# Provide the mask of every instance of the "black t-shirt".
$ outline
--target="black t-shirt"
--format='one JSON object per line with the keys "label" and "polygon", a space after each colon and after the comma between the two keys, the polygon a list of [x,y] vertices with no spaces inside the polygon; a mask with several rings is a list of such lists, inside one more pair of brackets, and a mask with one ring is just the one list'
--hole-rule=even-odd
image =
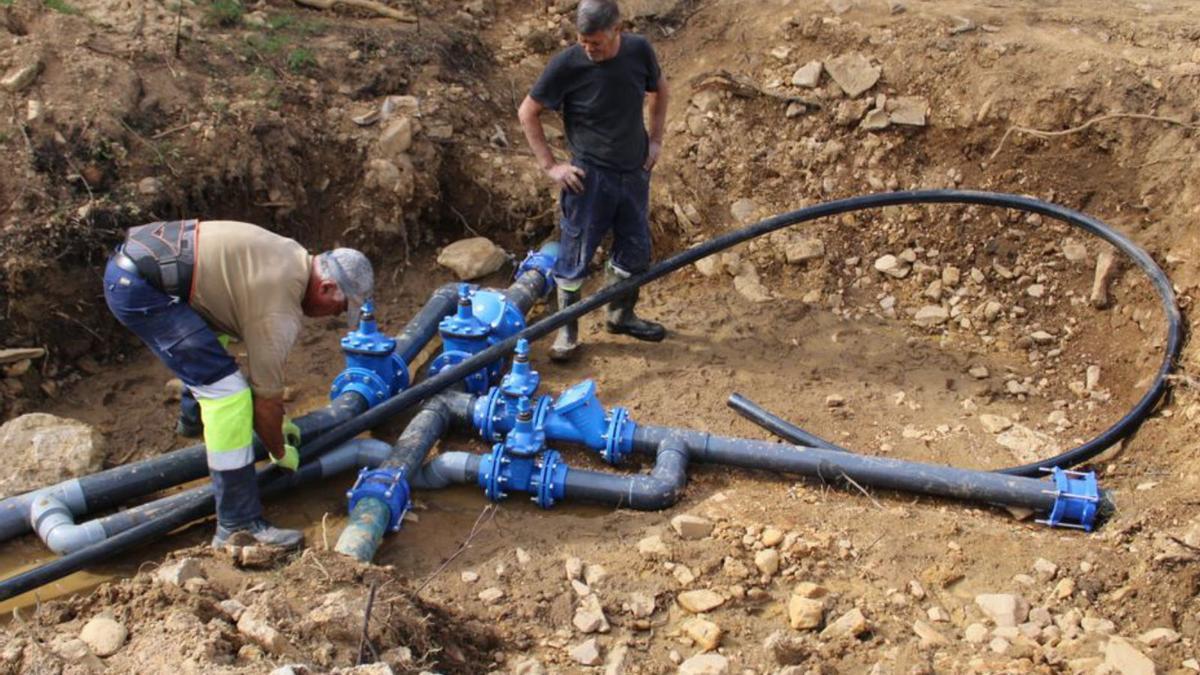
{"label": "black t-shirt", "polygon": [[661,71],[650,42],[638,35],[622,32],[618,54],[610,60],[591,62],[581,46],[576,44],[553,57],[532,89],[530,96],[545,107],[562,113],[568,144],[576,159],[603,167],[625,171],[637,169],[644,164],[647,154],[648,138],[643,119],[644,93],[657,91]]}

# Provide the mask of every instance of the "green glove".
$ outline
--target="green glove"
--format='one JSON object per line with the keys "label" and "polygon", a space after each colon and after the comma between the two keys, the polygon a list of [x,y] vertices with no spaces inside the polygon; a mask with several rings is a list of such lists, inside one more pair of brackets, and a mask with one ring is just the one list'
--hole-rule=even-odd
{"label": "green glove", "polygon": [[302,444],[301,439],[301,429],[289,418],[285,416],[282,425],[282,432],[285,444],[298,447]]}
{"label": "green glove", "polygon": [[277,458],[269,454],[270,462],[288,471],[295,471],[298,467],[300,460],[299,454],[296,447],[286,443],[284,447],[285,452],[282,458]]}

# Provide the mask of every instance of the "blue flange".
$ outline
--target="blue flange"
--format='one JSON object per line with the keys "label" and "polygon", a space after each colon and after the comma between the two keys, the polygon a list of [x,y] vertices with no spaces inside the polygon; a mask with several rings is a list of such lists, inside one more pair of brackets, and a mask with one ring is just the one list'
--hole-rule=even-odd
{"label": "blue flange", "polygon": [[347,493],[348,511],[353,512],[357,504],[361,499],[369,497],[380,500],[388,507],[390,515],[387,529],[392,532],[397,532],[401,527],[405,513],[411,508],[410,491],[403,468],[369,470],[364,467],[359,473],[355,484]]}
{"label": "blue flange", "polygon": [[[477,290],[473,292],[466,283],[459,286],[459,304],[457,313],[445,318],[438,324],[443,343],[443,351],[433,361],[429,370],[431,376],[446,368],[466,360],[491,346],[516,334],[525,327],[524,316],[501,292],[487,290]],[[502,358],[463,379],[469,393],[484,394],[493,383],[499,380],[503,365]]]}
{"label": "blue flange", "polygon": [[545,244],[538,252],[530,251],[518,267],[515,274],[514,278],[518,278],[528,270],[533,269],[541,273],[546,281],[544,288],[543,297],[547,296],[555,290],[555,283],[552,271],[559,253],[559,245],[556,241]]}
{"label": "blue flange", "polygon": [[1055,527],[1067,527],[1092,531],[1098,511],[1100,495],[1095,472],[1081,472],[1066,470],[1055,467],[1050,470],[1056,489],[1051,492],[1056,498],[1053,508],[1047,518],[1038,522]]}
{"label": "blue flange", "polygon": [[608,418],[608,425],[604,435],[605,444],[601,454],[603,459],[610,464],[619,464],[627,457],[632,450],[633,433],[637,423],[629,418],[627,409],[620,407],[614,407]]}
{"label": "blue flange", "polygon": [[335,378],[330,391],[330,398],[335,399],[348,391],[360,394],[371,408],[409,386],[410,378],[406,363],[395,353],[396,340],[379,331],[375,320],[373,302],[369,300],[362,306],[360,322],[357,329],[347,334],[341,341],[347,368]]}
{"label": "blue flange", "polygon": [[532,494],[531,498],[540,508],[548,509],[564,497],[566,476],[569,469],[558,452],[548,449],[534,465],[536,471],[531,477],[530,490]]}

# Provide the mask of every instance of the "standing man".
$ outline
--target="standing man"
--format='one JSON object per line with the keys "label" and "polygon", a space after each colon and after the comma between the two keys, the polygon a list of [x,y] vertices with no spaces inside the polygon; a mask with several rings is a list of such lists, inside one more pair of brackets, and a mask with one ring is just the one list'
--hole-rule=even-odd
{"label": "standing man", "polygon": [[[519,108],[519,118],[528,142],[542,170],[561,190],[561,251],[554,268],[559,310],[577,302],[587,273],[587,264],[608,230],[613,232],[612,255],[605,267],[607,286],[648,269],[651,255],[648,215],[650,173],[660,155],[668,103],[668,86],[653,49],[645,37],[621,32],[619,9],[616,0],[581,0],[577,10],[578,43],[554,56]],[[662,325],[638,318],[634,310],[639,295],[636,290],[609,303],[605,330],[647,341],[661,341],[667,333]],[[557,163],[545,138],[540,114],[547,109],[561,112],[573,160]],[[552,360],[565,361],[573,357],[578,344],[578,324],[574,320],[560,329],[550,353]],[[643,102],[649,96],[650,130],[647,134],[643,119]]]}
{"label": "standing man", "polygon": [[[236,533],[245,533],[261,544],[293,548],[303,543],[302,532],[274,527],[263,518],[254,463],[253,435],[255,431],[266,447],[272,463],[292,472],[298,467],[299,428],[286,417],[282,399],[286,357],[298,335],[302,316],[321,317],[346,312],[352,326],[356,324],[360,307],[373,293],[373,270],[367,258],[358,250],[339,248],[313,257],[298,243],[246,222],[190,220],[154,223],[129,229],[125,242],[108,261],[104,277],[106,303],[117,319],[134,333],[179,377],[198,401],[216,505],[217,525],[212,545],[220,548]],[[247,348],[246,376],[225,348],[226,335],[238,336]]]}

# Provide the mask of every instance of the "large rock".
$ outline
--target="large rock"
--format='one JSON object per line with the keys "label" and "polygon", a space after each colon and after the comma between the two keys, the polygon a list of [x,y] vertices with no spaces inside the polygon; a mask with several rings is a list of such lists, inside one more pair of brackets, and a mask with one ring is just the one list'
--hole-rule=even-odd
{"label": "large rock", "polygon": [[702,539],[710,535],[714,527],[714,523],[708,519],[690,514],[682,514],[672,518],[671,523],[672,527],[682,539],[691,540]]}
{"label": "large rock", "polygon": [[582,633],[608,632],[610,627],[604,613],[602,605],[595,594],[589,594],[581,600],[573,619],[573,625]]}
{"label": "large rock", "polygon": [[79,638],[90,647],[93,653],[100,657],[107,657],[117,652],[124,644],[128,634],[126,627],[121,623],[106,615],[99,615],[92,618],[82,629]]}
{"label": "large rock", "polygon": [[715,623],[699,617],[693,617],[684,622],[682,626],[683,633],[693,640],[702,651],[713,651],[719,646],[723,632],[721,628]]}
{"label": "large rock", "polygon": [[1050,436],[1019,424],[1013,424],[1010,428],[997,436],[996,441],[1005,448],[1009,449],[1017,460],[1022,463],[1034,462],[1049,456],[1057,455],[1061,451],[1058,443]]}
{"label": "large rock", "polygon": [[570,657],[576,662],[584,666],[592,666],[598,664],[601,659],[601,654],[598,642],[595,638],[591,638],[572,648],[569,653]]}
{"label": "large rock", "polygon": [[788,613],[789,623],[792,628],[799,630],[812,630],[820,627],[823,619],[824,609],[824,601],[805,597],[801,595],[793,594],[788,601]]}
{"label": "large rock", "polygon": [[1014,627],[1024,622],[1028,615],[1029,607],[1027,602],[1020,595],[1012,594],[981,594],[976,596],[975,601],[977,605],[982,611],[987,616],[994,622],[997,627]]}
{"label": "large rock", "polygon": [[0,427],[0,465],[6,467],[0,479],[0,495],[11,495],[94,472],[100,469],[104,456],[104,445],[102,435],[84,422],[42,413],[29,413],[11,420]]}
{"label": "large rock", "polygon": [[879,79],[881,74],[881,67],[873,66],[868,58],[858,53],[848,53],[825,60],[824,67],[831,77],[850,98],[854,98],[873,87]]}
{"label": "large rock", "polygon": [[927,100],[923,97],[910,97],[896,97],[887,99],[886,108],[889,112],[890,123],[913,126],[925,126],[929,106]]}
{"label": "large rock", "polygon": [[679,665],[677,675],[724,675],[729,672],[729,662],[725,656],[714,653],[706,653],[691,657]]}
{"label": "large rock", "polygon": [[704,589],[682,592],[677,597],[678,604],[686,610],[692,613],[704,613],[721,606],[725,601],[723,597],[712,590]]}
{"label": "large rock", "polygon": [[1153,675],[1157,672],[1154,662],[1143,654],[1125,639],[1114,635],[1108,641],[1104,650],[1105,664],[1114,671],[1123,675]]}
{"label": "large rock", "polygon": [[394,120],[385,127],[378,140],[381,155],[386,158],[392,158],[407,152],[411,148],[413,139],[413,128],[412,121],[406,116]]}
{"label": "large rock", "polygon": [[16,66],[9,70],[0,81],[0,88],[10,92],[17,92],[31,85],[37,77],[41,70],[42,66],[41,62],[36,60],[31,62]]}
{"label": "large rock", "polygon": [[507,254],[501,248],[485,237],[475,237],[454,242],[442,250],[437,259],[438,264],[451,269],[460,280],[471,280],[496,272],[508,259]]}
{"label": "large rock", "polygon": [[916,313],[914,319],[917,324],[923,327],[930,328],[944,324],[949,319],[949,313],[947,309],[939,305],[927,305],[920,308]]}

